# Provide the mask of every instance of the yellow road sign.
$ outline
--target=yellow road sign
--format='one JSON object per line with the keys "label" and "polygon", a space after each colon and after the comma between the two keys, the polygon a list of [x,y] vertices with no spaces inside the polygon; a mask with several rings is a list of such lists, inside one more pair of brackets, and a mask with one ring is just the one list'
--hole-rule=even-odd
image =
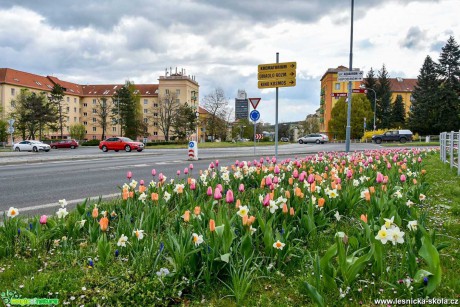
{"label": "yellow road sign", "polygon": [[295,70],[296,68],[296,62],[283,62],[285,63],[280,63],[262,64],[258,65],[258,72],[261,73],[270,72],[291,70]]}
{"label": "yellow road sign", "polygon": [[258,87],[259,89],[268,88],[285,87],[289,87],[296,86],[296,79],[294,78],[282,78],[280,79],[274,79],[258,81]]}
{"label": "yellow road sign", "polygon": [[286,78],[295,78],[296,76],[296,70],[294,69],[286,69],[286,70],[263,72],[259,72],[258,75],[258,80],[268,80]]}

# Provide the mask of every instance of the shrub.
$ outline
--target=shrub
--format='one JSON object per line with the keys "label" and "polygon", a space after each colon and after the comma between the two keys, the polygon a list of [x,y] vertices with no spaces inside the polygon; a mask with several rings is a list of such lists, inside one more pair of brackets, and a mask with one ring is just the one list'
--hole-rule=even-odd
{"label": "shrub", "polygon": [[98,146],[100,142],[101,141],[96,139],[94,140],[89,140],[79,145],[83,146]]}

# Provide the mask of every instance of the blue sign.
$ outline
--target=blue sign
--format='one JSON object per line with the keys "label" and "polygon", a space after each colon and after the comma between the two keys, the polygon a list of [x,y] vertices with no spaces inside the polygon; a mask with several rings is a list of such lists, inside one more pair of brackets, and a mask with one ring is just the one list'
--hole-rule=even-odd
{"label": "blue sign", "polygon": [[255,122],[259,120],[260,118],[260,112],[256,110],[253,110],[251,111],[249,116],[251,120]]}
{"label": "blue sign", "polygon": [[192,148],[194,147],[194,143],[196,143],[194,141],[190,141],[189,143],[189,147]]}

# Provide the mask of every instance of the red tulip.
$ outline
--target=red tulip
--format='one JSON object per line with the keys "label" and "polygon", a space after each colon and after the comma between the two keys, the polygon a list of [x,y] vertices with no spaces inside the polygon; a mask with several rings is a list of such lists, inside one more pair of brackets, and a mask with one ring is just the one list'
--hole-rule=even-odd
{"label": "red tulip", "polygon": [[40,218],[39,222],[43,225],[47,223],[47,217],[46,215],[42,215]]}

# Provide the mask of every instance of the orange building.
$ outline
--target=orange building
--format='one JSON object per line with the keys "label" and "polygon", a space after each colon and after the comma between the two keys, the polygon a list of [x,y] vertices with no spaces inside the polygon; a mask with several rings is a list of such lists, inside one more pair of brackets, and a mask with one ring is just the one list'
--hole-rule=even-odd
{"label": "orange building", "polygon": [[[337,101],[340,97],[346,97],[348,93],[348,82],[338,82],[337,80],[338,72],[343,71],[348,71],[348,68],[344,66],[340,66],[336,68],[329,68],[321,79],[320,110],[320,116],[321,132],[328,132],[328,125],[331,118],[331,111]],[[392,93],[391,102],[393,103],[399,94],[402,97],[406,112],[406,117],[410,109],[412,98],[412,93],[417,82],[417,79],[405,79],[397,77],[398,78],[389,78]],[[360,81],[354,81],[352,84],[352,88],[356,90],[361,88],[362,82]],[[355,70],[360,70],[356,68]]]}

